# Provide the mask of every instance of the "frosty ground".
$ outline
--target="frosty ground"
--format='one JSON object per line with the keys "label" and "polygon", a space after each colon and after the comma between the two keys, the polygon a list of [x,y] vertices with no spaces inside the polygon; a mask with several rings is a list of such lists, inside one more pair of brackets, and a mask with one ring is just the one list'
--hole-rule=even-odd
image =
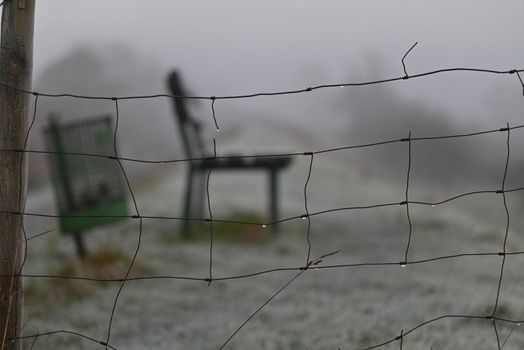
{"label": "frosty ground", "polygon": [[[502,260],[500,256],[471,257],[466,256],[413,265],[346,267],[306,271],[265,307],[232,338],[225,349],[361,349],[385,342],[425,321],[448,314],[489,315],[493,310]],[[248,278],[213,282],[155,279],[127,282],[119,298],[111,331],[110,344],[119,349],[218,349],[251,314],[295,275],[298,271],[281,271]],[[409,260],[421,260],[445,255],[502,251],[506,218],[501,195],[487,194],[467,197],[438,207],[410,205],[413,228]],[[324,259],[321,265],[403,261],[409,230],[405,205],[337,212],[311,217],[311,258],[339,250],[337,254]],[[58,330],[76,331],[102,341],[106,339],[110,314],[120,283],[75,282],[41,278],[25,278],[26,294],[23,334],[29,335]],[[213,277],[225,277],[282,267],[304,266],[308,246],[306,240],[307,221],[298,219],[283,223],[277,235],[259,226],[238,226],[231,233],[215,237],[213,252]],[[404,201],[406,181],[375,172],[350,157],[351,150],[315,156],[307,191],[309,212],[334,208]],[[180,237],[178,221],[144,219],[141,246],[132,276],[179,276],[208,277],[209,260],[208,226],[204,225],[190,238]],[[255,173],[216,173],[211,173],[210,196],[214,219],[247,217],[265,221],[266,201],[266,175]],[[403,339],[403,349],[498,349],[491,320],[441,319],[418,329]],[[132,184],[141,215],[180,216],[185,164],[149,166],[150,176]],[[138,220],[130,219],[88,233],[86,237],[90,253],[105,252],[112,262],[96,270],[83,271],[105,278],[120,278],[138,243]],[[80,274],[82,267],[76,266],[72,240],[56,232],[29,241],[26,274]],[[286,150],[304,152],[318,149],[324,145],[313,143],[306,135],[292,129],[252,126],[241,133],[221,136],[217,141],[219,153],[242,149],[244,153],[264,152],[271,140],[286,140]],[[500,297],[498,316],[522,320],[524,313],[521,297],[524,287],[522,271],[524,256],[516,255],[507,258]],[[282,218],[305,213],[303,192],[308,170],[309,156],[297,156],[289,169],[282,174]],[[102,349],[102,345],[72,335],[56,334],[25,340],[24,349]],[[414,166],[410,200],[438,201],[460,193],[483,188],[447,186],[436,188],[417,182]],[[524,251],[522,207],[514,194],[507,194],[511,220],[507,251]],[[519,349],[524,342],[523,330],[509,323],[497,322],[501,342],[509,337],[503,349]],[[29,196],[26,210],[30,212],[52,212],[52,197],[48,189]],[[28,236],[57,226],[52,219],[27,218]],[[382,349],[399,349],[399,341],[394,341]],[[406,164],[399,164],[399,171],[406,172]]]}

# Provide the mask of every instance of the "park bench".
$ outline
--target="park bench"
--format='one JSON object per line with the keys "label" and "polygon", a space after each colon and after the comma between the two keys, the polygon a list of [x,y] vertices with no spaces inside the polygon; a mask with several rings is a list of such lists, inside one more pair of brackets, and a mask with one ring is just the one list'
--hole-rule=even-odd
{"label": "park bench", "polygon": [[[278,222],[279,214],[279,191],[278,178],[279,172],[290,164],[292,158],[288,156],[247,157],[237,156],[229,158],[215,158],[205,151],[205,145],[202,137],[200,123],[189,114],[187,106],[187,99],[181,98],[173,98],[176,119],[185,155],[189,159],[197,159],[188,162],[183,208],[183,218],[190,219],[204,219],[203,213],[205,194],[205,177],[210,169],[218,171],[226,170],[237,171],[251,171],[255,170],[267,172],[269,185],[269,206],[270,222]],[[171,94],[177,96],[188,96],[177,71],[172,71],[168,77],[168,86]],[[182,233],[187,233],[190,229],[192,220],[183,220],[181,227]],[[277,228],[276,224],[271,226],[275,232]]]}

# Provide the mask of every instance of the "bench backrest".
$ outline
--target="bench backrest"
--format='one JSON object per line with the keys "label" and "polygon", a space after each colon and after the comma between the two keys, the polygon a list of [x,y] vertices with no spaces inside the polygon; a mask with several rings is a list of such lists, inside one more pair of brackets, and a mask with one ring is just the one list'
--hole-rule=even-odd
{"label": "bench backrest", "polygon": [[[177,121],[178,127],[182,141],[185,154],[187,158],[197,158],[204,157],[204,144],[202,138],[198,121],[192,117],[189,113],[187,106],[188,99],[182,98],[173,98],[175,112],[175,116]],[[170,93],[175,96],[188,96],[182,82],[179,73],[176,71],[172,71],[168,77],[168,85]]]}

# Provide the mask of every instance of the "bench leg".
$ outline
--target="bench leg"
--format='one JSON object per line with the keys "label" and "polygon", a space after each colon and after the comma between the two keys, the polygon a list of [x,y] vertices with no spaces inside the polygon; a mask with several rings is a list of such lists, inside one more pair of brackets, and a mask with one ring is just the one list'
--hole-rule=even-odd
{"label": "bench leg", "polygon": [[[192,195],[193,185],[193,177],[194,173],[193,168],[189,167],[186,179],[186,185],[184,199],[183,218],[191,218]],[[182,220],[180,227],[182,234],[187,235],[189,232],[191,225],[191,221],[187,220]]]}
{"label": "bench leg", "polygon": [[[278,194],[279,189],[278,186],[278,178],[276,169],[270,169],[269,174],[269,180],[270,192],[269,205],[270,221],[275,222],[279,219]],[[275,224],[271,226],[274,233],[278,231],[278,224]]]}
{"label": "bench leg", "polygon": [[[196,192],[194,196],[195,200],[193,213],[195,218],[203,218],[207,217],[207,209],[205,211],[204,208],[207,208],[207,183],[206,184],[208,172],[206,171],[199,171],[197,174],[197,183],[195,189]],[[201,222],[197,223],[201,225]],[[206,214],[203,213],[206,212]]]}

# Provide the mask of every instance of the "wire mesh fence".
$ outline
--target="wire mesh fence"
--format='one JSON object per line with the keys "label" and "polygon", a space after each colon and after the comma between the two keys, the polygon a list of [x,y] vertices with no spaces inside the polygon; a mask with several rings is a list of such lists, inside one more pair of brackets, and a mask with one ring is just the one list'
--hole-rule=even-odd
{"label": "wire mesh fence", "polygon": [[[27,254],[27,241],[44,236],[48,231],[29,236],[22,226],[25,243],[24,261],[10,275],[1,276],[5,278],[75,280],[119,285],[108,313],[105,337],[99,338],[69,329],[42,330],[35,334],[27,334],[15,339],[3,339],[2,347],[8,342],[30,340],[32,348],[40,337],[69,336],[80,337],[100,347],[117,349],[119,345],[112,342],[112,331],[115,325],[115,316],[123,306],[118,303],[127,285],[138,281],[171,280],[180,280],[203,284],[201,288],[212,288],[215,283],[289,272],[295,273],[263,302],[253,306],[250,314],[220,340],[219,349],[227,348],[248,323],[252,322],[259,313],[305,274],[354,269],[398,267],[407,270],[409,266],[421,265],[468,258],[496,257],[499,268],[495,287],[496,295],[481,313],[473,314],[444,314],[429,318],[417,324],[403,324],[398,327],[398,334],[392,337],[384,336],[382,340],[362,348],[367,349],[385,348],[395,343],[401,350],[405,345],[405,341],[424,328],[450,320],[474,321],[484,323],[492,329],[492,336],[498,349],[502,349],[523,320],[500,315],[500,302],[507,261],[524,253],[518,250],[509,250],[511,219],[507,199],[510,194],[524,190],[524,186],[508,188],[506,180],[511,167],[511,139],[523,129],[524,125],[502,125],[498,128],[459,134],[436,135],[420,137],[407,130],[404,137],[334,148],[287,153],[234,156],[225,156],[217,153],[216,143],[213,138],[214,151],[212,157],[153,160],[121,157],[116,149],[120,117],[119,104],[124,100],[165,98],[172,99],[197,99],[210,101],[210,115],[217,131],[220,130],[218,102],[222,100],[255,98],[307,93],[322,89],[363,86],[390,83],[442,74],[472,73],[476,74],[515,75],[524,89],[524,85],[520,75],[522,69],[499,70],[468,68],[449,68],[416,74],[408,75],[404,60],[415,44],[402,59],[404,75],[380,80],[319,85],[295,90],[251,93],[226,96],[177,96],[165,94],[114,97],[77,95],[70,93],[49,94],[44,92],[23,90],[2,83],[2,87],[34,96],[34,112],[23,149],[2,149],[1,152],[14,152],[20,154],[20,177],[24,158],[28,154],[48,154],[72,157],[101,159],[115,162],[123,175],[132,204],[133,212],[130,216],[49,214],[25,211],[23,204],[18,208],[2,210],[2,214],[53,218],[76,217],[88,220],[92,218],[115,217],[136,220],[137,240],[133,254],[124,274],[117,278],[98,278],[74,275],[29,274],[24,272]],[[308,161],[303,188],[303,214],[285,217],[269,222],[221,219],[213,215],[213,207],[209,188],[213,182],[213,168],[207,173],[206,190],[208,217],[186,217],[147,215],[141,210],[132,185],[123,166],[125,162],[152,164],[202,162],[211,159],[280,157],[302,158]],[[326,154],[368,148],[388,147],[393,144],[405,145],[405,156],[406,160],[404,196],[395,201],[327,208],[316,211],[310,210],[308,198],[311,188],[311,175],[317,160]],[[498,134],[505,139],[506,148],[504,166],[500,170],[499,187],[461,193],[442,200],[434,201],[415,200],[410,190],[412,178],[412,150],[420,143],[428,141],[446,142],[450,139],[480,138],[490,134]],[[413,224],[413,207],[436,207],[463,198],[481,195],[496,196],[505,214],[503,245],[493,247],[491,251],[445,254],[422,259],[414,259],[412,242],[418,233]],[[370,211],[387,207],[400,207],[405,209],[406,225],[402,251],[398,251],[398,259],[386,261],[353,262],[330,264],[330,259],[341,251],[336,247],[326,253],[316,256],[312,255],[312,222],[318,217],[337,212]],[[38,102],[39,98],[69,98],[113,101],[116,120],[114,129],[112,154],[107,154],[26,149],[33,124],[38,115]],[[218,257],[214,253],[214,226],[220,223],[266,228],[295,220],[305,220],[303,263],[292,266],[280,266],[234,275],[220,275],[215,273],[213,262]],[[185,220],[206,223],[209,229],[208,271],[207,275],[130,275],[142,246],[145,220],[181,221]],[[501,325],[511,326],[511,332],[503,338],[499,332]],[[344,349],[346,344],[339,344],[338,349]],[[18,293],[11,289],[10,294]],[[23,196],[20,188],[19,197]]]}

